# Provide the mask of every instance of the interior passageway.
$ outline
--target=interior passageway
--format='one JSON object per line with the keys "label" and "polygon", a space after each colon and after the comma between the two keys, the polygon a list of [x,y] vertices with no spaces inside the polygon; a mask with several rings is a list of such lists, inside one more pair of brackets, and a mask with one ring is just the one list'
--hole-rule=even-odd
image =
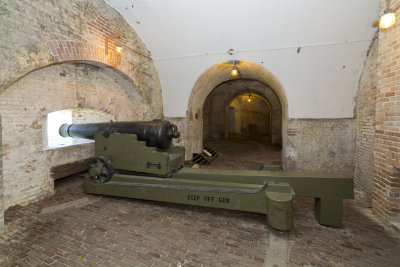
{"label": "interior passageway", "polygon": [[204,103],[203,112],[203,145],[217,152],[220,155],[213,162],[205,167],[210,168],[233,169],[259,169],[264,165],[281,165],[282,132],[282,108],[279,100],[275,93],[266,85],[257,81],[245,79],[237,79],[220,84],[209,94]]}

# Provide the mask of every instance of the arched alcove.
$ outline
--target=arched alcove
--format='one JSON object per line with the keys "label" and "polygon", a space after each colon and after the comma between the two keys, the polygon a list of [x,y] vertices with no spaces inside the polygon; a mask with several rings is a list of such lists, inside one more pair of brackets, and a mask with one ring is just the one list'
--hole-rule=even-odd
{"label": "arched alcove", "polygon": [[40,199],[53,193],[54,185],[55,173],[58,167],[81,162],[91,158],[94,154],[94,148],[93,143],[76,144],[72,146],[53,148],[45,147],[45,131],[48,115],[54,112],[64,110],[74,110],[73,121],[78,122],[90,122],[116,120],[150,120],[158,116],[154,113],[153,104],[148,97],[135,82],[122,72],[102,63],[83,61],[84,62],[74,61],[54,64],[30,72],[17,80],[0,93],[0,113],[2,117],[2,137],[4,202],[5,209],[14,205],[23,205]]}
{"label": "arched alcove", "polygon": [[191,158],[193,153],[198,153],[202,150],[203,140],[203,109],[206,99],[211,92],[219,85],[226,82],[232,82],[238,79],[245,79],[259,82],[265,85],[273,91],[279,101],[281,108],[281,116],[282,164],[284,169],[286,169],[285,158],[287,147],[288,104],[286,95],[284,90],[278,79],[270,72],[262,66],[252,62],[242,60],[236,65],[239,70],[239,75],[234,78],[229,74],[232,68],[232,64],[228,62],[223,62],[215,65],[205,71],[197,80],[193,88],[189,98],[187,116],[188,121],[187,126],[186,158]]}
{"label": "arched alcove", "polygon": [[[40,10],[40,19],[37,18],[38,12],[34,12],[40,3],[25,3],[17,1],[9,1],[4,10],[7,14],[2,21],[3,29],[12,29],[18,21],[25,28],[16,35],[11,31],[5,31],[3,44],[0,48],[0,55],[2,66],[0,73],[0,115],[4,118],[0,124],[3,133],[7,134],[3,141],[11,138],[15,139],[11,144],[0,148],[0,164],[4,162],[4,191],[0,180],[0,233],[2,226],[1,220],[3,213],[1,209],[4,200],[5,208],[18,204],[23,205],[44,197],[52,192],[51,172],[49,168],[61,150],[64,155],[57,160],[60,165],[69,158],[78,159],[82,154],[73,149],[66,148],[54,150],[45,153],[38,149],[43,146],[41,134],[44,119],[48,113],[63,109],[78,108],[99,109],[120,119],[162,119],[162,101],[160,81],[149,51],[136,32],[120,14],[103,1],[79,1],[73,0],[66,5],[61,1],[53,1]],[[92,78],[102,76],[109,80],[104,84],[90,84]],[[124,47],[123,55],[114,51],[118,40]],[[19,147],[23,147],[32,139],[32,146],[26,147],[26,151],[15,154]],[[86,64],[74,66],[72,73],[66,70],[65,65],[78,63]],[[80,83],[64,82],[74,74]],[[65,87],[74,87],[78,93],[73,97]],[[15,172],[10,172],[8,168],[10,162],[14,162]],[[34,80],[35,84],[29,88],[25,86]],[[47,74],[49,70],[54,74],[51,79]],[[120,37],[108,38],[117,34],[120,33]],[[107,55],[105,44],[108,37]],[[27,176],[39,178],[29,180]],[[57,70],[60,66],[67,71]],[[39,91],[45,87],[49,90]],[[58,86],[55,81],[61,81]],[[37,73],[43,74],[38,78]],[[93,90],[96,86],[100,90]]]}

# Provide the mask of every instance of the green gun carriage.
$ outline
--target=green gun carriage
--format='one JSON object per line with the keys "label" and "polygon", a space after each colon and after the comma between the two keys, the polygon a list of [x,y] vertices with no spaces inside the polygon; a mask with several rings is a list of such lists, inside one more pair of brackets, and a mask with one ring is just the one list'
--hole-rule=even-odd
{"label": "green gun carriage", "polygon": [[243,211],[266,214],[268,225],[275,229],[283,231],[292,229],[295,196],[305,196],[315,198],[315,214],[319,223],[324,225],[338,227],[342,227],[342,207],[343,199],[349,199],[354,197],[353,188],[353,179],[336,175],[300,172],[286,172],[272,166],[266,166],[259,171],[245,170],[225,170],[184,168],[184,147],[171,146],[172,138],[180,137],[176,125],[162,119],[152,121],[96,123],[92,124],[65,124],[60,127],[60,135],[66,137],[74,137],[95,139],[95,157],[88,170],[88,174],[85,179],[85,192],[92,194],[97,194],[166,202]]}

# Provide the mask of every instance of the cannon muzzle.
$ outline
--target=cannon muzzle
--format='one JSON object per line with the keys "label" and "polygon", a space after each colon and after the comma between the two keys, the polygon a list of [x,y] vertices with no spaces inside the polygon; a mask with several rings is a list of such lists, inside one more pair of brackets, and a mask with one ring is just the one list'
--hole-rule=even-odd
{"label": "cannon muzzle", "polygon": [[98,133],[108,136],[113,133],[128,134],[136,134],[139,141],[145,141],[147,146],[157,147],[163,149],[165,149],[169,147],[173,138],[178,138],[180,135],[176,125],[164,120],[154,120],[152,121],[120,122],[95,123],[85,124],[63,124],[59,130],[59,134],[64,137],[82,138],[89,139],[94,139],[95,134]]}

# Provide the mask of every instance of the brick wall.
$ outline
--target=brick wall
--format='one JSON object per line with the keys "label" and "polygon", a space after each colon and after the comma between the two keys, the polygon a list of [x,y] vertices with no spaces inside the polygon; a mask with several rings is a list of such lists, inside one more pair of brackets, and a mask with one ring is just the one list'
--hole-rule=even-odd
{"label": "brick wall", "polygon": [[4,199],[3,194],[4,190],[3,185],[3,177],[2,158],[2,134],[1,113],[0,115],[0,233],[1,235],[4,231]]}
{"label": "brick wall", "polygon": [[[378,51],[376,109],[375,151],[374,158],[374,189],[372,201],[373,212],[377,215],[384,221],[393,221],[400,222],[400,117],[400,24],[398,20],[392,28],[379,30],[379,38]],[[400,0],[395,0],[391,1],[391,8],[400,7]],[[386,1],[382,1],[381,14],[386,7]]]}
{"label": "brick wall", "polygon": [[376,75],[378,47],[377,36],[373,41],[370,46],[362,73],[360,78],[356,103],[357,132],[356,141],[356,148],[355,167],[354,182],[356,188],[365,192],[371,197],[372,191],[373,190],[372,186],[374,162],[375,125],[375,108],[376,86]]}
{"label": "brick wall", "polygon": [[[92,144],[87,144],[63,148],[45,150],[45,143],[43,139],[46,135],[44,127],[47,114],[59,110],[82,107],[102,111],[111,115],[114,120],[118,121],[141,120],[152,120],[153,116],[151,109],[139,92],[132,91],[132,85],[118,72],[109,72],[101,68],[85,64],[64,63],[58,65],[54,65],[32,72],[12,85],[0,95],[0,111],[2,115],[3,137],[4,196],[5,208],[18,204],[24,205],[53,193],[53,180],[49,171],[51,167],[81,160],[92,157],[94,153]],[[94,112],[93,119],[85,118],[92,121],[99,116]]]}
{"label": "brick wall", "polygon": [[288,125],[288,144],[286,156],[283,160],[286,168],[291,171],[310,171],[330,173],[337,173],[352,177],[354,172],[355,136],[355,119],[290,119]]}
{"label": "brick wall", "polygon": [[177,138],[173,138],[172,140],[172,144],[176,146],[181,146],[185,147],[185,142],[187,139],[187,128],[186,130],[187,124],[186,126],[187,121],[186,118],[182,117],[164,117],[165,120],[169,121],[177,126],[180,136]]}
{"label": "brick wall", "polygon": [[[85,108],[99,110],[112,115],[117,120],[147,120],[162,117],[161,90],[157,72],[146,48],[136,33],[117,12],[101,0],[60,0],[56,1],[40,0],[35,1],[23,0],[0,0],[0,63],[0,113],[2,117],[3,138],[2,143],[3,161],[4,207],[27,204],[53,193],[53,183],[50,172],[50,167],[87,158],[93,156],[93,145],[89,144],[60,149],[44,150],[43,127],[47,113],[72,108]],[[121,40],[110,40],[108,55],[105,55],[105,37],[117,31],[121,33]],[[123,55],[115,53],[114,49],[117,42],[125,46]]]}
{"label": "brick wall", "polygon": [[[289,119],[287,154],[283,155],[282,163],[287,171],[310,171],[328,173],[335,173],[353,177],[354,171],[356,144],[356,119]],[[184,132],[180,138],[179,145],[185,145],[187,141],[187,118],[165,118],[172,122],[177,123],[179,130]]]}
{"label": "brick wall", "polygon": [[[147,49],[136,33],[117,12],[101,0],[60,0],[56,1],[40,0],[35,1],[25,0],[6,0],[0,2],[1,15],[0,20],[0,54],[0,93],[14,82],[25,75],[34,70],[51,64],[68,61],[88,61],[105,64],[119,70],[135,83],[136,89],[142,93],[148,103],[153,103],[151,110],[161,118],[162,111],[161,87],[155,67]],[[109,54],[105,56],[105,37],[116,32],[121,32],[121,40],[111,39],[109,43]],[[114,51],[116,43],[121,43],[124,47],[124,52],[121,56]]]}

